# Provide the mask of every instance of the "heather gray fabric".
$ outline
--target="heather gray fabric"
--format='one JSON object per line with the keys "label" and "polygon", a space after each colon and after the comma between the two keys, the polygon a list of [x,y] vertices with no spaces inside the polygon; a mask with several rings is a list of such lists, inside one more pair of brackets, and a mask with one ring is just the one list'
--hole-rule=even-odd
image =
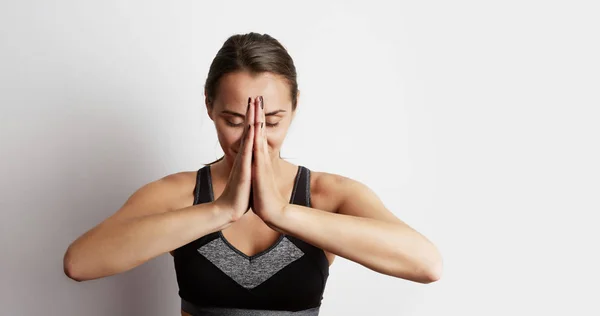
{"label": "heather gray fabric", "polygon": [[250,257],[237,249],[226,240],[220,230],[219,237],[199,248],[198,252],[204,256],[227,275],[239,284],[248,289],[251,289],[261,284],[283,268],[303,256],[304,252],[283,235],[270,247],[262,252]]}
{"label": "heather gray fabric", "polygon": [[296,312],[275,310],[263,310],[243,309],[231,308],[209,307],[205,307],[197,306],[189,302],[182,299],[181,304],[181,309],[193,316],[286,316],[290,315],[297,316],[318,316],[320,307],[316,307]]}
{"label": "heather gray fabric", "polygon": [[[318,316],[323,290],[328,274],[328,263],[324,251],[290,235],[280,234],[278,239],[267,249],[252,256],[248,256],[231,244],[225,237],[222,231],[215,231],[177,249],[174,257],[179,286],[182,310],[194,316],[222,315],[227,316],[283,316],[287,315],[310,316]],[[299,165],[289,204],[303,205],[310,207],[310,171]],[[198,171],[194,193],[194,205],[214,201],[210,170],[208,166]]]}

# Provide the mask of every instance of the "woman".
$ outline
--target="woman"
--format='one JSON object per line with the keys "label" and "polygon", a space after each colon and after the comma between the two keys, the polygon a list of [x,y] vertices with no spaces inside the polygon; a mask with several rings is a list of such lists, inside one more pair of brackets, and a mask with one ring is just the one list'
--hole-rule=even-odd
{"label": "woman", "polygon": [[64,258],[65,274],[77,281],[94,279],[124,272],[166,252],[173,254],[183,315],[289,315],[318,315],[329,271],[335,256],[339,255],[381,273],[421,283],[433,282],[441,276],[441,256],[434,245],[391,213],[368,187],[357,181],[335,174],[313,171],[286,161],[278,154],[295,114],[299,94],[294,63],[284,47],[268,34],[250,33],[229,37],[211,64],[205,87],[207,113],[215,125],[219,141],[225,154],[222,158],[195,171],[175,173],[141,187],[126,202],[120,210],[80,237],[69,246]]}

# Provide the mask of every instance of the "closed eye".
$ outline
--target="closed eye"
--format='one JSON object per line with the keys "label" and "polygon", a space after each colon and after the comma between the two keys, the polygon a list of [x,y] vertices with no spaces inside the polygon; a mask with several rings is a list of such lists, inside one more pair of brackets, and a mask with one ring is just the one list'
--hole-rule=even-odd
{"label": "closed eye", "polygon": [[[234,127],[240,127],[245,123],[234,124],[226,120],[227,125]],[[278,126],[279,122],[277,123],[271,124],[267,122],[266,125],[269,127],[274,127]]]}

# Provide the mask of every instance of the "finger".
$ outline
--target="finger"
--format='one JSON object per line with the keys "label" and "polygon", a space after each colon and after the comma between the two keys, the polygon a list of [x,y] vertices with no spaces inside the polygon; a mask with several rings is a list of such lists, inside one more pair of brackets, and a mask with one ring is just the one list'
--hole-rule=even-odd
{"label": "finger", "polygon": [[246,113],[244,120],[244,126],[242,135],[241,139],[240,152],[244,152],[243,151],[246,147],[243,145],[247,144],[247,138],[249,127],[248,129],[249,120],[248,115],[251,102],[251,97],[248,98]]}
{"label": "finger", "polygon": [[[248,163],[247,158],[249,152],[252,153],[251,149],[253,144],[250,140],[252,140],[249,127],[248,129],[248,115],[245,116],[244,122],[244,126],[243,131],[241,136],[239,148],[235,159],[231,174],[237,173],[240,168]],[[248,98],[248,104],[246,112],[250,109],[251,98]]]}
{"label": "finger", "polygon": [[[264,104],[264,100],[263,96],[260,97],[261,101],[261,108],[262,122],[264,122],[264,124],[261,132],[262,136],[262,146],[264,157],[267,158],[269,157],[268,146],[267,140],[266,111],[263,109],[265,108]],[[267,159],[266,158],[267,162],[271,160]]]}
{"label": "finger", "polygon": [[255,159],[257,160],[257,164],[260,168],[260,164],[264,163],[264,145],[263,136],[265,127],[264,112],[264,106],[262,102],[262,96],[256,97],[256,118],[257,122],[256,126],[255,145]]}
{"label": "finger", "polygon": [[245,148],[245,155],[248,160],[247,162],[252,163],[253,150],[254,146],[254,134],[255,130],[253,125],[254,119],[254,107],[252,106],[253,100],[250,96],[248,102],[246,117],[246,128],[248,129],[247,134],[245,138],[245,142],[247,142],[247,148]]}
{"label": "finger", "polygon": [[[264,107],[264,100],[263,96],[260,96],[260,111],[261,127],[261,139],[264,140],[265,133],[266,127],[264,124],[266,124],[266,121]],[[264,146],[264,142],[263,140],[263,144]]]}
{"label": "finger", "polygon": [[262,115],[263,108],[261,107],[260,96],[258,96],[254,104],[255,112],[255,121],[254,128],[255,126],[254,143],[254,160],[253,169],[254,179],[259,179],[253,184],[257,186],[254,189],[253,193],[260,195],[261,191],[260,184],[262,179],[264,179],[263,160],[262,147],[262,130],[264,129],[264,125],[263,114]]}
{"label": "finger", "polygon": [[[249,145],[248,151],[246,156],[248,165],[252,166],[254,155],[253,156],[254,140],[254,135],[255,129],[253,125],[254,121],[254,110],[253,101],[251,97],[249,97],[247,110],[246,117],[246,125],[249,130],[249,132],[247,136],[247,140],[250,146]],[[246,214],[249,210],[254,208],[253,203],[254,198],[253,197],[253,178],[254,168],[249,168],[251,169],[249,175],[250,183],[250,187],[248,209],[243,213]]]}

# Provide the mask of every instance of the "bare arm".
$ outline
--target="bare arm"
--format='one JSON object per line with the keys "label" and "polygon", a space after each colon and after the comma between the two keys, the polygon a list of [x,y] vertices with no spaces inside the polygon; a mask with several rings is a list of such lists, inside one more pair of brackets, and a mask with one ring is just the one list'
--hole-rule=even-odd
{"label": "bare arm", "polygon": [[144,186],[133,194],[118,212],[81,236],[69,246],[64,256],[64,270],[66,275],[77,281],[91,280],[116,274],[129,270],[151,259],[188,243],[208,233],[222,229],[230,224],[231,217],[226,212],[222,212],[213,202],[195,205],[173,210],[168,208],[181,193],[181,185],[175,184],[182,175],[175,174]]}
{"label": "bare arm", "polygon": [[327,251],[355,262],[380,273],[421,283],[430,283],[438,280],[442,273],[442,257],[435,245],[424,236],[406,224],[387,209],[377,195],[367,186],[350,178],[336,176],[321,178],[325,188],[332,188],[342,193],[334,214],[314,208],[292,204],[288,205],[282,215],[269,224],[279,231],[304,240]]}
{"label": "bare arm", "polygon": [[296,204],[289,204],[281,217],[275,219],[269,224],[281,232],[304,240],[322,249],[360,264],[372,270],[388,275],[421,283],[429,283],[439,280],[440,271],[440,260],[437,251],[431,243],[417,232],[406,225],[369,218],[348,215],[340,213],[332,213]]}

